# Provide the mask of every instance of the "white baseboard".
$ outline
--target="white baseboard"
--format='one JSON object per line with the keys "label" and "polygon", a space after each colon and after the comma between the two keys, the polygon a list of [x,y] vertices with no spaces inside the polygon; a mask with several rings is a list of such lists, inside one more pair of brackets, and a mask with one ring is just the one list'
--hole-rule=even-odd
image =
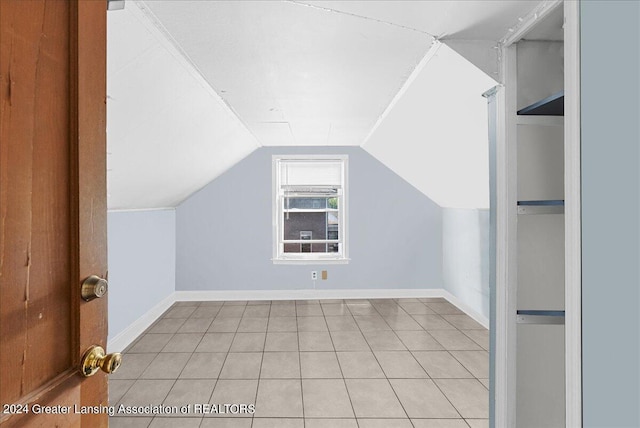
{"label": "white baseboard", "polygon": [[176,291],[176,301],[212,301],[223,300],[227,301],[240,300],[304,300],[327,299],[361,299],[384,298],[413,298],[444,297],[444,293],[448,293],[443,289],[327,289],[301,289],[297,290],[238,290]]}
{"label": "white baseboard", "polygon": [[108,342],[108,352],[121,352],[152,324],[174,303],[180,301],[221,301],[244,300],[304,300],[327,299],[365,299],[388,298],[444,298],[477,321],[486,328],[489,328],[489,320],[462,302],[445,289],[353,289],[331,290],[306,289],[302,290],[248,290],[200,291],[176,291],[168,296]]}
{"label": "white baseboard", "polygon": [[449,292],[445,290],[442,290],[443,294],[442,296],[439,296],[444,298],[464,312],[487,329],[489,329],[490,322],[488,318],[474,310],[468,305],[459,300],[459,299]]}
{"label": "white baseboard", "polygon": [[121,352],[162,315],[170,306],[174,304],[176,300],[175,293],[172,293],[131,324],[124,330],[108,341],[108,352]]}

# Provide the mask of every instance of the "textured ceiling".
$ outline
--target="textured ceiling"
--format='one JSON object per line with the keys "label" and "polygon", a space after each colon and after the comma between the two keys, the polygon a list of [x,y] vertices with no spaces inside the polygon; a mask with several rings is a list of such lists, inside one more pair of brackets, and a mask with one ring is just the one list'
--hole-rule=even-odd
{"label": "textured ceiling", "polygon": [[564,35],[563,31],[564,25],[564,15],[562,7],[559,7],[542,20],[530,31],[524,35],[523,39],[527,40],[548,41],[564,41]]}
{"label": "textured ceiling", "polygon": [[[365,144],[365,148],[428,196],[438,200],[433,187],[424,186],[425,178],[417,176],[411,157],[416,154],[408,146],[401,151],[395,138],[380,138],[381,132],[388,136],[402,135],[407,125],[392,110],[410,104],[407,100],[420,99],[420,108],[437,108],[446,96],[442,91],[424,92],[424,77],[440,60],[430,63],[436,35],[490,76],[497,70],[494,43],[539,3],[522,1],[305,1],[128,1],[125,10],[108,13],[108,177],[109,209],[145,209],[175,206],[260,146],[315,145],[344,146]],[[465,60],[463,70],[448,72],[464,80],[482,73]],[[426,153],[437,162],[440,155],[442,163],[455,161],[439,152]],[[447,144],[441,135],[427,135],[423,138]],[[442,123],[462,118],[451,110]],[[486,134],[474,137],[486,143]]]}
{"label": "textured ceiling", "polygon": [[442,44],[435,47],[427,63],[421,65],[403,92],[395,101],[392,107],[362,147],[442,207],[463,208],[489,208],[488,121],[486,100],[481,95],[497,83],[446,45]]}
{"label": "textured ceiling", "polygon": [[148,1],[149,8],[207,81],[234,109],[261,144],[270,146],[297,145],[309,146],[322,145],[360,145],[373,125],[431,45],[432,37],[422,33],[348,15],[333,13],[291,2],[247,1],[240,2],[168,1]]}
{"label": "textured ceiling", "polygon": [[518,23],[518,19],[523,17],[538,5],[540,1],[520,0],[516,1],[496,0],[433,0],[417,1],[413,0],[363,1],[344,0],[340,1],[312,1],[305,0],[298,2],[329,10],[336,11],[376,20],[431,34],[442,40],[454,39],[459,40],[498,40],[506,34],[509,28]]}
{"label": "textured ceiling", "polygon": [[126,10],[108,13],[107,151],[108,205],[110,210],[173,207],[225,171],[258,147],[258,142],[218,96],[133,4],[127,4]]}

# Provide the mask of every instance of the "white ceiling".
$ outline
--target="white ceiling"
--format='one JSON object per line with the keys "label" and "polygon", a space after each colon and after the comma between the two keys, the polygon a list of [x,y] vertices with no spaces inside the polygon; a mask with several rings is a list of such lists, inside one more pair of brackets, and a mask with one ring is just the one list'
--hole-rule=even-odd
{"label": "white ceiling", "polygon": [[446,45],[442,44],[435,47],[430,59],[417,70],[414,77],[363,147],[369,152],[442,207],[463,208],[489,208],[488,122],[487,102],[481,95],[497,83]]}
{"label": "white ceiling", "polygon": [[432,44],[432,36],[343,14],[332,13],[291,2],[247,1],[240,2],[170,1],[148,1],[147,5],[207,81],[232,107],[262,144],[270,146],[296,145],[309,146],[323,145],[342,146],[360,145],[379,115],[386,107]]}
{"label": "white ceiling", "polygon": [[[379,138],[378,132],[401,135],[400,121],[385,122],[396,116],[388,107],[407,104],[399,97],[419,98],[423,106],[435,109],[442,101],[443,91],[424,92],[423,75],[442,61],[426,61],[435,34],[490,75],[496,69],[495,42],[539,3],[526,1],[305,1],[138,1],[128,0],[125,10],[108,13],[108,180],[110,209],[133,209],[175,206],[261,145],[362,145],[394,170],[433,199],[439,199],[432,187],[421,184],[425,177],[417,178],[411,166],[412,150],[398,150],[398,140]],[[483,74],[465,60],[465,71],[444,73],[464,79]],[[440,153],[432,152],[433,162],[456,162]],[[446,123],[461,119],[454,111],[449,111]],[[431,139],[427,140],[447,142],[441,135]],[[475,136],[486,142],[486,134]],[[440,198],[443,206],[452,203]]]}
{"label": "white ceiling", "polygon": [[258,142],[216,94],[133,4],[127,4],[126,10],[108,13],[107,86],[107,150],[108,206],[110,210],[173,207],[260,146]]}
{"label": "white ceiling", "polygon": [[518,23],[518,19],[525,16],[541,2],[534,0],[520,0],[516,1],[500,0],[422,0],[358,1],[349,0],[335,1],[314,1],[304,0],[299,2],[322,8],[377,20],[431,34],[442,40],[454,39],[459,40],[490,40],[497,41],[507,33],[508,29]]}
{"label": "white ceiling", "polygon": [[564,41],[564,34],[563,30],[564,26],[564,13],[562,7],[556,7],[554,11],[552,12],[541,21],[537,23],[535,27],[524,35],[523,39],[527,40],[548,41]]}

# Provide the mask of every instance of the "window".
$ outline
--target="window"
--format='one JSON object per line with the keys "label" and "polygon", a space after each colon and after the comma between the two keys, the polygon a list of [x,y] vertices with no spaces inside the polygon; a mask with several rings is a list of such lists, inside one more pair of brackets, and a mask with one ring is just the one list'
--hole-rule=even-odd
{"label": "window", "polygon": [[347,211],[347,188],[346,184],[348,159],[347,155],[325,156],[279,156],[273,156],[273,182],[274,190],[273,205],[274,249],[273,263],[347,263],[347,251],[346,217]]}

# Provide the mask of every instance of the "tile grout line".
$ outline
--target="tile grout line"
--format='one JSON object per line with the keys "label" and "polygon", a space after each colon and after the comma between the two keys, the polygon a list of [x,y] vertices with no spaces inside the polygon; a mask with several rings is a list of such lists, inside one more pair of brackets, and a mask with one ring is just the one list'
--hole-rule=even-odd
{"label": "tile grout line", "polygon": [[[201,343],[207,333],[208,329],[213,323],[219,312],[219,308],[209,325],[208,325],[206,330],[203,333],[203,334],[198,343],[194,348],[193,352],[191,352],[191,355],[187,362],[177,377],[176,382],[176,384],[182,374],[182,373],[193,357],[198,347]],[[218,382],[219,373],[218,372],[218,377],[216,377],[215,381],[207,402],[210,402]],[[201,301],[197,306],[198,309],[195,310],[187,320],[192,318],[191,317],[198,311],[199,308],[203,307]],[[199,426],[202,425],[202,424],[204,420],[204,416],[201,416]],[[186,323],[186,319],[185,321],[182,325],[177,331]],[[170,390],[169,393],[170,395],[171,390],[175,384],[174,382],[174,384]],[[151,420],[151,424],[155,418]],[[195,379],[198,380],[203,380],[201,379]],[[220,371],[222,369],[222,365],[221,367]],[[225,359],[226,361],[226,356]]]}
{"label": "tile grout line", "polygon": [[[390,387],[404,411],[407,416],[407,418],[412,427],[415,427],[412,420],[409,415],[404,405],[400,399],[396,391],[383,368],[372,349],[372,354],[373,352],[374,357],[382,369],[386,379]],[[396,298],[394,301],[398,307],[408,315],[410,315],[406,311],[399,303]],[[408,351],[408,348],[397,335],[394,328],[389,325],[396,336]],[[374,307],[379,314],[384,318],[382,314],[378,309]],[[428,373],[423,369],[426,375],[430,378]],[[423,367],[418,363],[421,368]],[[413,355],[411,354],[414,359]]]}
{"label": "tile grout line", "polygon": [[[437,383],[436,381],[437,380],[430,377],[431,381],[459,415],[465,422],[468,426],[468,424],[466,420],[462,415],[458,409],[451,401],[449,398],[440,387]],[[455,359],[452,354],[451,354],[449,349],[445,346],[442,343],[438,342],[436,338],[434,338],[441,346],[443,346],[444,350]],[[445,321],[448,322],[443,316],[442,318],[442,314],[436,313],[436,315],[437,315]],[[456,326],[452,325],[454,327],[455,331],[459,331],[459,330]],[[462,365],[469,373],[473,375],[464,365]],[[434,310],[426,303],[424,303],[428,308]],[[424,330],[428,333],[426,329]]]}
{"label": "tile grout line", "polygon": [[[149,364],[140,374],[140,375],[128,389],[127,392],[140,380],[148,380],[140,378],[148,368],[162,352],[162,351],[173,338],[177,334],[177,330],[176,330],[162,348],[157,353],[157,354]],[[156,324],[157,320],[150,327],[146,329],[134,343],[131,347],[135,346],[142,337],[148,333],[144,333],[149,330],[152,326]],[[177,377],[171,386],[162,400],[160,404],[164,403],[174,385],[177,380]],[[169,308],[161,315],[159,319],[161,319],[172,310],[178,307],[180,307],[173,305]],[[122,395],[122,396],[116,405],[122,404],[122,400],[126,397],[126,393]],[[152,416],[148,426],[152,423],[156,416]],[[147,379],[150,380],[165,380],[163,379]]]}
{"label": "tile grout line", "polygon": [[[413,425],[407,411],[405,407],[398,396],[398,395],[390,381],[376,354],[373,351],[369,342],[363,332],[360,325],[356,322],[356,323],[362,336],[364,337],[365,341],[378,365],[379,365],[384,375],[386,380],[389,387],[393,393],[405,414],[411,425]],[[381,317],[381,315],[377,308],[373,307],[376,311]]]}
{"label": "tile grout line", "polygon": [[[329,330],[328,324],[326,320],[326,315],[321,305],[321,310],[323,314],[323,319],[327,328],[327,330],[334,352],[342,378],[343,384],[348,397],[353,415],[356,422],[356,426],[359,428],[360,424],[358,420],[351,396],[348,389],[342,366],[338,357],[337,351],[332,337]],[[348,305],[346,310],[349,310]]]}
{"label": "tile grout line", "polygon": [[[299,366],[300,370],[300,380],[301,402],[302,412],[303,426],[306,426],[305,418],[304,393],[302,370],[301,354],[300,345],[300,336],[299,334],[297,317],[296,315],[296,330],[297,344],[298,350],[297,350]],[[297,304],[294,304],[295,311],[297,315]]]}
{"label": "tile grout line", "polygon": [[[410,349],[409,351],[412,356],[429,377],[429,379],[436,387],[450,404],[455,411],[459,414],[460,418],[461,418],[467,423],[466,421],[458,409],[451,401],[447,395],[442,390],[438,384],[437,385],[436,379],[433,379],[422,365],[417,360],[413,354],[413,353]],[[446,347],[439,342],[438,342],[451,357],[455,358]],[[398,304],[401,308],[417,322],[413,316]],[[462,364],[461,364],[466,371],[473,376],[473,374]],[[422,302],[420,302],[428,308],[431,309],[426,303]],[[441,318],[446,321],[447,320],[443,318],[441,314],[435,314],[437,315]],[[456,331],[460,331],[457,327],[452,325]],[[428,334],[428,331],[421,325],[427,334]],[[437,339],[433,338],[435,339],[437,343]],[[476,379],[474,375],[474,379],[478,380]],[[453,378],[456,379],[458,378]]]}
{"label": "tile grout line", "polygon": [[[469,422],[464,418],[435,381],[417,360],[412,350],[404,342],[398,335],[398,331],[405,331],[403,330],[397,330],[389,324],[390,320],[387,320],[382,312],[383,310],[372,303],[370,299],[367,299],[366,302],[369,306],[373,307],[377,315],[381,317],[383,322],[400,342],[412,357],[427,375],[427,377],[437,388],[442,395],[443,395],[456,411],[465,424],[470,426]],[[338,357],[334,341],[331,334],[332,330],[329,328],[327,318],[326,310],[322,304],[322,300],[318,300],[317,302],[320,309],[326,330],[321,330],[327,332],[332,346],[332,351],[337,361],[340,374],[348,396],[356,425],[359,426],[358,418],[355,413],[355,409],[348,388],[346,384],[346,380],[342,366]],[[303,379],[301,359],[300,338],[300,318],[311,317],[309,316],[315,317],[314,313],[311,309],[301,316],[298,316],[298,307],[305,306],[294,300],[292,301],[295,312],[296,324],[296,335],[298,347],[298,360],[300,367],[300,378],[301,390],[302,410],[303,414],[302,419],[305,426],[307,422],[304,412],[304,396],[302,388]],[[181,325],[177,327],[175,331],[171,333],[169,338],[159,352],[153,352],[155,355],[152,360],[146,368],[142,368],[141,373],[134,379],[132,384],[123,392],[122,397],[119,401],[120,402],[138,380],[141,380],[140,377],[151,364],[159,355],[164,353],[171,354],[171,352],[163,352],[169,342],[175,338],[179,334],[179,331],[189,319],[195,319],[194,316],[203,302],[199,302],[196,307],[187,318],[175,318],[184,320]],[[345,300],[341,299],[339,305],[345,305],[349,315],[357,328],[357,330],[365,341],[369,350],[379,367],[382,368],[380,363],[362,329],[362,327],[355,317],[370,315],[367,313],[358,315],[354,315],[352,308],[348,304],[349,299]],[[473,373],[457,358],[451,353],[457,349],[452,350],[445,347],[434,337],[430,335],[428,330],[418,322],[421,330],[406,330],[409,331],[421,331],[425,332],[439,345],[440,345],[447,354],[462,366],[473,378],[438,378],[438,380],[449,379],[457,380],[464,379],[473,379],[487,389],[477,376]],[[264,361],[264,354],[266,351],[266,343],[267,335],[269,331],[268,328],[272,320],[271,303],[273,302],[269,302],[269,307],[270,309],[267,318],[267,324],[262,349],[262,353],[258,375],[256,393],[256,402],[260,384],[262,368]],[[225,358],[220,369],[220,373],[221,373],[225,365],[234,342],[240,330],[240,326],[245,316],[248,306],[248,302],[244,303],[242,313],[234,330],[229,348],[225,354]],[[185,365],[175,379],[164,398],[163,402],[167,399],[191,359],[196,353],[195,349],[198,349],[208,331],[207,329],[200,338],[194,349],[190,354],[188,359]],[[472,349],[460,349],[461,352],[488,352],[476,340],[471,337],[466,335],[459,327],[452,325],[452,331],[457,331],[481,349],[476,350]],[[149,330],[156,326],[159,321],[163,319],[175,319],[173,318],[164,318],[164,316],[174,309],[180,306],[170,308],[161,315],[158,320],[151,325],[132,345],[132,347],[139,342],[142,337],[147,334],[157,334],[155,333],[150,333]],[[383,369],[383,373],[396,398],[406,415],[407,419],[412,426],[414,425],[391,383],[389,378]],[[413,314],[409,313],[408,310],[400,306],[401,301],[398,299],[381,299],[384,300],[393,300],[395,304],[404,314],[409,316],[414,322],[417,322]],[[226,302],[222,302],[222,304],[209,325],[210,328],[218,317],[220,309],[224,306]],[[215,381],[214,388],[210,396],[210,400],[212,398],[213,394],[218,387],[219,375]],[[374,337],[381,330],[370,330]],[[162,419],[162,418],[159,414],[151,418],[150,425],[156,417]],[[446,321],[442,314],[435,313],[438,317]],[[426,302],[418,302],[431,310]],[[391,313],[387,313],[386,316],[390,318],[394,315]],[[195,378],[192,380],[211,380],[209,379]],[[200,425],[206,420],[202,417],[200,420]],[[406,378],[397,378],[400,379],[417,379],[412,377],[408,377]],[[338,329],[334,331],[352,331],[350,330],[346,330]],[[245,351],[239,352],[242,353],[253,352],[250,350]],[[316,332],[315,327],[308,331]],[[322,419],[333,419],[336,417],[330,417],[328,418],[319,418]],[[227,305],[228,307],[233,306],[242,306],[240,305]],[[252,418],[252,425],[255,418],[255,414]],[[340,314],[335,314],[331,316],[340,316]],[[375,418],[378,419],[390,419],[388,418]],[[183,332],[184,334],[188,334],[190,332]],[[252,333],[252,331],[247,331],[248,333]],[[281,380],[277,378],[273,378],[276,380]],[[463,311],[462,315],[466,315]],[[221,317],[225,319],[229,317]],[[143,354],[147,352],[139,352]],[[290,378],[282,378],[286,380]],[[326,378],[330,380],[334,378]],[[362,379],[366,380],[369,378],[364,378]],[[428,351],[435,351],[433,350],[425,350]],[[260,333],[258,330],[256,333]]]}
{"label": "tile grout line", "polygon": [[[220,376],[224,368],[229,355],[231,352],[231,346],[232,346],[240,324],[239,322],[233,335],[230,345],[225,354],[224,360],[220,366],[220,370],[218,374],[214,388],[210,394],[208,402],[211,403],[213,396],[217,389],[220,382]],[[226,302],[223,302],[223,304],[218,311],[211,325],[211,327],[217,318],[220,311]],[[226,333],[224,332],[211,332],[214,333]],[[204,416],[201,424],[201,426],[204,420]],[[213,417],[212,415],[208,417]],[[207,334],[205,331],[205,335]],[[204,339],[204,334],[203,337]],[[226,379],[221,379],[224,380]],[[257,392],[257,387],[256,390]]]}
{"label": "tile grout line", "polygon": [[481,347],[481,349],[487,352],[489,352],[489,349],[485,348],[484,345],[480,344],[477,340],[465,333],[465,331],[476,331],[481,330],[479,331],[486,330],[488,331],[489,330],[484,328],[482,329],[468,329],[460,330],[463,334],[469,338],[479,346]]}
{"label": "tile grout line", "polygon": [[[262,379],[261,374],[264,360],[264,356],[266,348],[266,342],[269,322],[271,310],[271,301],[269,304],[269,312],[267,315],[267,325],[265,329],[265,335],[262,348],[262,353],[259,372],[257,381],[256,394],[254,401],[254,405],[257,410],[257,399],[261,384]],[[251,418],[251,427],[253,427],[255,419],[255,412]],[[239,324],[239,326],[242,322],[242,318]],[[244,316],[244,311],[243,314]]]}
{"label": "tile grout line", "polygon": [[[485,387],[480,380],[480,379],[484,379],[477,376],[473,373],[471,371],[463,362],[452,353],[448,351],[452,357],[466,369],[473,377],[475,379],[479,381],[486,389],[486,385]],[[487,352],[485,351],[478,351],[468,350],[470,351],[464,350],[457,350],[453,352]]]}

